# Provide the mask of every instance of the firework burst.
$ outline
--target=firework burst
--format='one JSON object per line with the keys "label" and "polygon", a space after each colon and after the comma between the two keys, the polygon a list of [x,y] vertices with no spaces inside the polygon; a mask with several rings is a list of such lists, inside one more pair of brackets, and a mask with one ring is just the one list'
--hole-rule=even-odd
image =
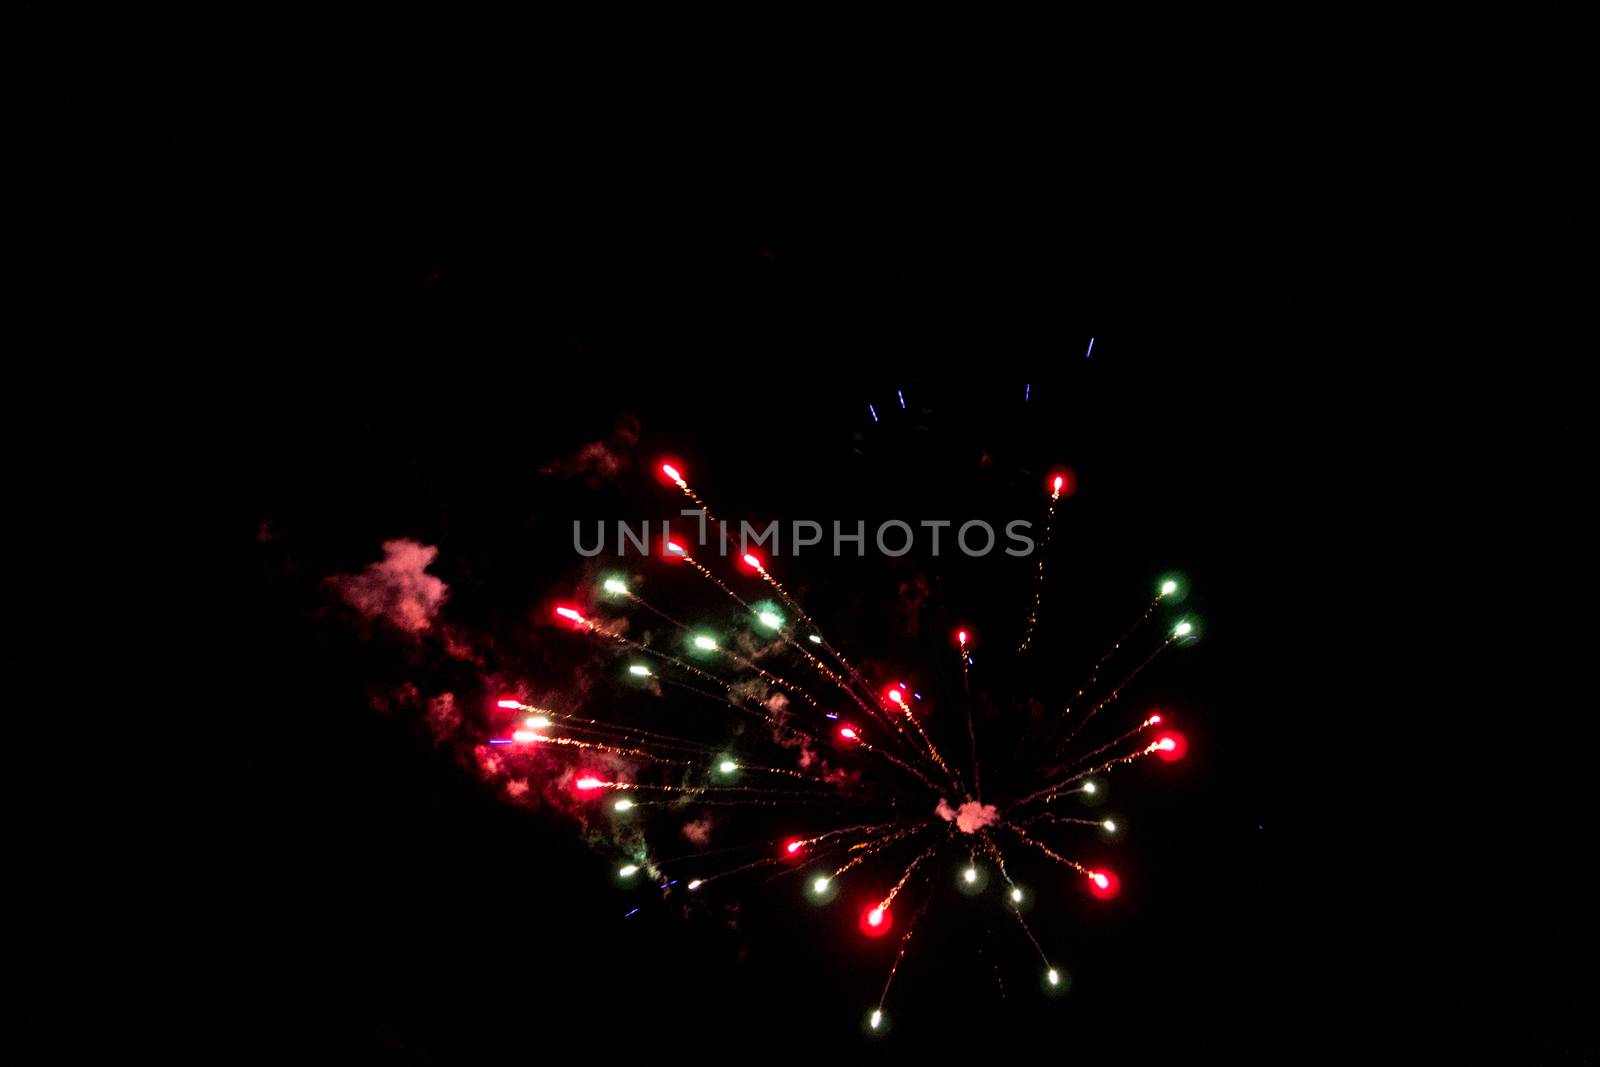
{"label": "firework burst", "polygon": [[[844,898],[860,902],[853,920],[865,938],[898,937],[895,955],[864,1025],[869,1034],[886,1033],[893,982],[921,924],[938,915],[930,886],[947,877],[962,891],[1006,910],[1038,962],[1041,990],[1065,993],[1068,974],[1024,920],[1023,902],[1049,898],[1052,869],[1101,902],[1117,897],[1121,884],[1114,869],[1081,859],[1086,844],[1121,838],[1116,819],[1089,817],[1083,804],[1100,790],[1097,779],[1139,762],[1179,760],[1188,746],[1165,710],[1127,719],[1120,701],[1129,685],[1167,651],[1196,639],[1196,621],[1179,617],[1156,621],[1183,593],[1177,577],[1158,578],[1153,599],[1095,663],[1082,685],[1022,741],[1042,757],[1029,780],[985,791],[984,736],[973,708],[993,671],[1022,676],[1021,660],[1040,655],[1035,638],[1045,594],[1045,566],[1051,525],[1076,482],[1069,471],[1048,478],[1044,536],[1013,658],[974,658],[978,630],[964,624],[950,636],[957,661],[914,687],[897,677],[870,679],[835,644],[762,558],[752,553],[691,555],[682,538],[665,540],[660,566],[686,565],[737,609],[737,627],[698,625],[644,599],[625,575],[601,579],[589,605],[558,604],[549,620],[618,653],[618,681],[650,686],[664,705],[647,727],[506,696],[494,701],[507,729],[488,741],[509,760],[570,752],[570,766],[544,759],[533,773],[558,768],[580,804],[605,806],[614,818],[642,821],[617,869],[623,881],[649,880],[664,892],[731,893],[752,878],[802,875],[795,890],[824,905]],[[652,813],[676,818],[700,808],[748,808],[773,830],[771,836],[727,848],[659,856],[650,845]],[[719,709],[730,723],[762,725],[714,741],[673,730],[674,717],[692,707]],[[677,460],[658,466],[664,479],[711,516]],[[1023,859],[1048,862],[1037,891],[1015,880]],[[628,624],[635,613],[657,626],[635,637]],[[1017,715],[989,720],[1015,739]]]}

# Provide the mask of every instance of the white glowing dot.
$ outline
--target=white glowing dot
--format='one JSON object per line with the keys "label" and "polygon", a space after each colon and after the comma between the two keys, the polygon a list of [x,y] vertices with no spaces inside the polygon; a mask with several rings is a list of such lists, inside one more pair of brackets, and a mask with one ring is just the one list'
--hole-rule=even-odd
{"label": "white glowing dot", "polygon": [[718,644],[711,638],[703,635],[694,637],[694,644],[699,648],[703,650],[715,650]]}
{"label": "white glowing dot", "polygon": [[619,871],[619,874],[623,877],[629,877],[636,873],[639,869],[637,865],[630,865],[623,866]]}
{"label": "white glowing dot", "polygon": [[692,891],[697,889],[704,883],[700,880],[693,880],[688,883],[687,888]]}
{"label": "white glowing dot", "polygon": [[1084,792],[1090,794],[1094,794],[1097,789],[1096,785],[1092,782],[1086,782],[1082,787]]}
{"label": "white glowing dot", "polygon": [[614,810],[619,811],[628,811],[634,806],[632,800],[620,799],[614,805]]}
{"label": "white glowing dot", "polygon": [[1060,979],[1059,974],[1055,969],[1048,970],[1047,977],[1050,985],[1055,986],[1059,984]]}
{"label": "white glowing dot", "polygon": [[976,869],[972,867],[969,867],[964,870],[963,875],[964,880],[968,883],[972,883],[976,881],[978,876]]}
{"label": "white glowing dot", "polygon": [[822,641],[822,636],[815,634],[809,635],[809,639],[812,643],[816,643],[820,644]]}
{"label": "white glowing dot", "polygon": [[1173,631],[1175,636],[1180,637],[1186,636],[1192,632],[1192,626],[1189,622],[1185,621],[1179,623]]}
{"label": "white glowing dot", "polygon": [[1112,820],[1107,819],[1102,824],[1103,828],[1108,832],[1115,832],[1117,828],[1116,823]]}
{"label": "white glowing dot", "polygon": [[719,768],[722,773],[732,773],[737,769],[737,765],[734,761],[726,760],[720,763]]}
{"label": "white glowing dot", "polygon": [[1160,592],[1163,596],[1173,594],[1177,589],[1177,583],[1171,580],[1167,580],[1162,584]]}
{"label": "white glowing dot", "polygon": [[608,593],[617,594],[624,594],[628,592],[627,586],[622,581],[615,579],[607,579],[604,583],[603,587]]}
{"label": "white glowing dot", "polygon": [[882,923],[884,915],[884,908],[878,907],[869,912],[868,921],[870,925],[876,926]]}
{"label": "white glowing dot", "polygon": [[525,725],[532,729],[542,729],[547,728],[551,725],[551,721],[548,717],[542,716],[532,716],[525,720]]}
{"label": "white glowing dot", "polygon": [[813,890],[817,893],[824,893],[828,888],[830,884],[830,880],[826,877],[817,877],[813,884]]}
{"label": "white glowing dot", "polygon": [[651,674],[649,668],[643,665],[631,665],[629,668],[630,673],[636,676],[645,677]]}
{"label": "white glowing dot", "polygon": [[1020,903],[1023,898],[1023,891],[1019,888],[1014,888],[1011,893],[1011,899],[1015,902]]}
{"label": "white glowing dot", "polygon": [[869,1023],[872,1029],[877,1029],[882,1021],[882,1014],[881,1010],[874,1010],[871,1015]]}

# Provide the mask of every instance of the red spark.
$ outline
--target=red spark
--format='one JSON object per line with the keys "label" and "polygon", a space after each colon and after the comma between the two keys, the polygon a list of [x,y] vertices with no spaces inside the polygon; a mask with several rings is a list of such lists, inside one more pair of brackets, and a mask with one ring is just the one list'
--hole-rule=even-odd
{"label": "red spark", "polygon": [[602,779],[591,775],[586,775],[577,779],[574,783],[575,788],[581,791],[589,792],[602,788],[605,784]]}
{"label": "red spark", "polygon": [[500,699],[497,706],[504,709],[517,709],[522,706],[519,700],[512,699]]}
{"label": "red spark", "polygon": [[968,632],[965,630],[959,630],[956,635],[959,644],[964,647],[967,643],[968,639]]}
{"label": "red spark", "polygon": [[858,739],[857,731],[852,726],[843,726],[838,731],[840,736],[845,739],[853,741]]}
{"label": "red spark", "polygon": [[1170,731],[1160,736],[1155,743],[1157,756],[1164,761],[1171,762],[1183,759],[1187,749],[1187,741],[1183,734],[1176,731]]}
{"label": "red spark", "polygon": [[1052,476],[1049,483],[1053,492],[1059,496],[1071,496],[1075,492],[1076,484],[1076,478],[1071,470],[1062,470]]}
{"label": "red spark", "polygon": [[888,932],[892,925],[892,917],[888,909],[878,904],[873,904],[861,914],[859,925],[861,930],[866,936],[873,938],[881,937]]}
{"label": "red spark", "polygon": [[1106,900],[1114,898],[1120,890],[1120,880],[1113,872],[1106,870],[1089,871],[1088,878],[1090,892],[1099,899]]}
{"label": "red spark", "polygon": [[666,541],[665,550],[666,555],[670,557],[686,556],[687,552],[682,546],[673,541]]}
{"label": "red spark", "polygon": [[661,474],[669,481],[675,484],[681,484],[684,480],[677,466],[670,462],[662,462],[659,468]]}
{"label": "red spark", "polygon": [[898,688],[892,688],[888,690],[887,697],[890,702],[897,704],[901,704],[903,699],[901,692]]}
{"label": "red spark", "polygon": [[763,565],[760,559],[752,553],[745,553],[742,558],[743,562],[752,569],[759,572],[763,570]]}
{"label": "red spark", "polygon": [[556,608],[556,614],[561,617],[569,620],[578,625],[582,625],[587,621],[580,612],[573,608],[568,606],[561,606]]}

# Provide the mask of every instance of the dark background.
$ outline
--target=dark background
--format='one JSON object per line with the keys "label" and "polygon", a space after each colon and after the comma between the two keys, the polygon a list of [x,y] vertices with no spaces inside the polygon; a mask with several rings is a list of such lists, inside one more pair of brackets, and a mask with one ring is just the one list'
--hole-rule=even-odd
{"label": "dark background", "polygon": [[[958,556],[785,561],[784,580],[855,657],[936,679],[954,622],[972,623],[996,688],[1045,693],[1081,675],[1142,608],[1157,574],[1184,572],[1204,640],[1161,661],[1128,695],[1131,706],[1169,705],[1192,742],[1186,762],[1121,771],[1107,801],[1129,830],[1110,854],[1126,884],[1112,906],[1096,905],[1058,869],[1013,859],[1038,902],[1029,920],[1075,986],[1058,1002],[1038,994],[1038,961],[1012,925],[941,886],[889,998],[893,1048],[1000,1055],[1115,1054],[1145,1059],[1183,1050],[1261,1060],[1343,1040],[1390,1009],[1345,932],[1367,900],[1342,890],[1352,854],[1313,846],[1321,827],[1351,820],[1325,793],[1326,746],[1366,745],[1329,704],[1382,683],[1349,674],[1377,634],[1331,637],[1318,624],[1353,610],[1343,574],[1372,560],[1385,525],[1377,478],[1430,470],[1426,456],[1397,460],[1378,446],[1374,428],[1398,404],[1386,364],[1362,360],[1355,334],[1325,300],[1329,285],[1352,287],[1343,217],[1282,200],[1032,221],[998,203],[991,219],[874,222],[872,212],[738,225],[627,227],[600,211],[458,219],[413,211],[401,195],[382,213],[320,204],[314,227],[297,211],[246,280],[264,359],[228,399],[243,494],[237,529],[257,587],[242,666],[259,685],[262,831],[242,873],[260,907],[238,939],[263,1027],[294,1048],[378,1053],[427,1062],[467,1055],[852,1054],[898,941],[864,942],[845,903],[814,911],[792,883],[726,885],[717,904],[739,904],[737,932],[715,907],[686,916],[614,881],[615,853],[586,847],[565,815],[503,803],[410,718],[373,711],[371,693],[404,680],[464,691],[462,677],[428,677],[399,645],[364,639],[321,583],[377,559],[382,540],[404,536],[441,547],[435,572],[453,588],[442,617],[496,637],[492,667],[556,687],[581,652],[537,623],[553,599],[581,596],[585,571],[569,547],[573,517],[670,517],[682,500],[650,477],[657,456],[675,455],[716,512],[733,519],[1036,518],[1048,470],[1068,465],[1081,482],[1059,517],[1038,647],[1048,669],[1001,667],[1029,596],[1027,566]],[[539,468],[611,433],[625,415],[642,429],[631,466],[603,486],[539,475]],[[921,635],[908,637],[893,616],[898,584],[922,574],[932,586]],[[1384,756],[1338,769],[1362,782],[1395,769]]]}

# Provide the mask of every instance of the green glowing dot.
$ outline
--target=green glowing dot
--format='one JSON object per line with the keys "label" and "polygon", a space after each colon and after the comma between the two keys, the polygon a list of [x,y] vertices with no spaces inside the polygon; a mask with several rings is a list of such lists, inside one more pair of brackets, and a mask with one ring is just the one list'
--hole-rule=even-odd
{"label": "green glowing dot", "polygon": [[1192,632],[1192,626],[1188,621],[1183,621],[1176,626],[1173,632],[1175,637],[1182,637],[1186,636]]}
{"label": "green glowing dot", "polygon": [[606,592],[613,594],[626,594],[628,590],[627,586],[619,579],[612,578],[604,581],[603,586]]}
{"label": "green glowing dot", "polygon": [[638,866],[629,864],[623,867],[619,870],[619,874],[623,877],[630,877],[635,874],[639,870]]}
{"label": "green glowing dot", "polygon": [[699,635],[694,638],[694,643],[697,648],[704,650],[716,650],[718,646],[713,638],[703,635]]}
{"label": "green glowing dot", "polygon": [[1178,586],[1176,582],[1172,580],[1166,580],[1161,586],[1160,591],[1163,596],[1172,594],[1177,591]]}
{"label": "green glowing dot", "polygon": [[722,773],[732,773],[737,770],[737,764],[731,760],[725,760],[720,763],[719,768]]}
{"label": "green glowing dot", "polygon": [[772,629],[777,629],[781,627],[783,622],[782,617],[773,612],[767,611],[759,614],[758,618],[764,625]]}
{"label": "green glowing dot", "polygon": [[636,676],[645,677],[651,674],[649,668],[643,665],[630,665],[629,672]]}

